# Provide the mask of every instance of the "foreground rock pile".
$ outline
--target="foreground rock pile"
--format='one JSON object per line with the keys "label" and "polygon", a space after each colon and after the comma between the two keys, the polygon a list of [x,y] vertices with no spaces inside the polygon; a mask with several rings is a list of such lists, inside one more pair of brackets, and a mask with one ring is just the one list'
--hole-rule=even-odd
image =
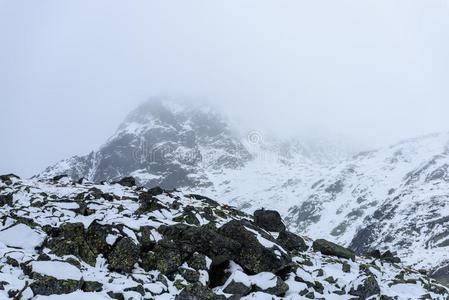
{"label": "foreground rock pile", "polygon": [[73,182],[63,176],[48,180],[22,180],[13,175],[3,175],[0,179],[0,299],[158,299],[423,299],[448,299],[448,289],[416,271],[403,266],[391,253],[373,253],[368,257],[355,256],[352,251],[325,240],[312,241],[288,232],[277,212],[269,210],[257,210],[253,217],[203,196],[156,188],[150,189],[136,187],[131,177],[113,184],[96,185],[83,181]]}

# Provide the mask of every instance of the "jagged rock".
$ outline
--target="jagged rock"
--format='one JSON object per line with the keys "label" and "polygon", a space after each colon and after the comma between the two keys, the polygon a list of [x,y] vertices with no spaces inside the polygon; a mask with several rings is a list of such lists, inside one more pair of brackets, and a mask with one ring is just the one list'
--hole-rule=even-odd
{"label": "jagged rock", "polygon": [[94,281],[83,281],[81,289],[86,292],[99,292],[103,290],[103,286],[101,283]]}
{"label": "jagged rock", "polygon": [[117,183],[123,186],[130,187],[136,186],[136,181],[134,177],[128,176],[130,177],[125,177],[120,180],[115,183]]}
{"label": "jagged rock", "polygon": [[156,210],[167,209],[167,207],[160,203],[157,198],[154,197],[151,193],[147,192],[143,192],[139,194],[139,200],[140,206],[136,212],[136,213],[141,214],[151,212]]}
{"label": "jagged rock", "polygon": [[181,275],[186,281],[190,283],[194,283],[199,281],[200,276],[199,272],[193,269],[186,268],[182,267],[181,266],[178,270]]}
{"label": "jagged rock", "polygon": [[0,175],[0,180],[6,184],[6,185],[10,185],[12,184],[12,180],[13,178],[16,179],[20,179],[20,177],[16,175],[11,173],[12,174],[8,174]]}
{"label": "jagged rock", "polygon": [[394,254],[390,251],[388,250],[382,254],[381,258],[382,260],[387,261],[393,263],[399,263],[401,262],[400,258],[397,257],[393,255]]}
{"label": "jagged rock", "polygon": [[113,226],[109,225],[103,225],[98,223],[95,219],[89,226],[86,232],[86,241],[91,249],[95,255],[102,254],[106,257],[110,251],[112,246],[107,243],[106,239],[109,234],[114,234]]}
{"label": "jagged rock", "polygon": [[277,272],[287,267],[291,262],[290,257],[277,250],[281,254],[278,256],[275,252],[276,249],[269,249],[260,244],[254,233],[251,232],[245,227],[244,222],[234,220],[225,224],[219,229],[219,233],[238,242],[241,246],[238,250],[238,254],[235,260],[236,262],[251,274],[255,274],[261,272]]}
{"label": "jagged rock", "polygon": [[186,253],[192,254],[196,252],[207,256],[211,259],[213,264],[220,264],[226,261],[232,260],[236,258],[241,248],[241,244],[233,239],[221,234],[221,231],[217,231],[205,226],[197,227],[180,224],[159,228],[159,230],[164,236],[173,240],[177,243],[182,251]]}
{"label": "jagged rock", "polygon": [[81,288],[81,284],[80,281],[74,280],[60,280],[50,276],[38,276],[30,285],[31,290],[33,291],[34,295],[43,295],[48,296],[56,294],[57,295],[64,294],[68,294],[73,292]]}
{"label": "jagged rock", "polygon": [[176,296],[175,300],[225,300],[226,298],[225,296],[219,295],[214,294],[209,288],[205,287],[198,283],[197,283],[187,286],[182,290],[180,294]]}
{"label": "jagged rock", "polygon": [[160,195],[164,193],[164,191],[161,187],[157,186],[149,189],[148,189],[147,193],[152,196],[156,196]]}
{"label": "jagged rock", "polygon": [[268,231],[275,232],[281,232],[285,230],[285,226],[280,215],[277,211],[271,210],[267,210],[261,209],[263,210],[256,210],[254,213],[254,221],[256,225]]}
{"label": "jagged rock", "polygon": [[196,253],[194,253],[188,261],[188,266],[196,270],[207,270],[208,268],[206,258],[206,256],[202,254]]}
{"label": "jagged rock", "polygon": [[295,250],[300,252],[305,251],[309,248],[308,247],[305,242],[302,238],[290,232],[286,231],[281,231],[278,236],[277,241],[283,248],[289,251],[293,251]]}
{"label": "jagged rock", "polygon": [[260,289],[257,285],[255,290],[257,291],[259,290],[272,295],[278,296],[282,296],[289,290],[289,286],[279,277],[276,277],[276,285],[273,287],[266,289]]}
{"label": "jagged rock", "polygon": [[335,256],[337,257],[349,259],[353,260],[355,259],[355,255],[353,251],[349,249],[323,239],[318,239],[313,242],[313,246],[312,246],[314,251],[320,252],[325,255]]}
{"label": "jagged rock", "polygon": [[141,251],[143,252],[147,252],[152,250],[156,243],[153,239],[152,236],[151,232],[153,228],[154,227],[148,226],[141,226],[139,232],[140,232],[139,241],[141,247]]}
{"label": "jagged rock", "polygon": [[84,229],[84,225],[81,223],[64,223],[57,229],[49,229],[54,231],[53,233],[56,237],[52,238],[47,241],[46,246],[51,249],[53,253],[59,256],[68,255],[74,255],[80,258],[87,263],[94,266],[96,262],[96,255],[91,249],[86,241]]}
{"label": "jagged rock", "polygon": [[350,294],[354,296],[357,296],[363,299],[366,299],[372,296],[381,294],[380,293],[380,288],[374,276],[375,275],[369,275],[356,289],[352,288],[349,293]]}
{"label": "jagged rock", "polygon": [[110,298],[118,300],[125,300],[125,299],[122,293],[109,291],[107,294]]}
{"label": "jagged rock", "polygon": [[142,260],[142,267],[146,270],[158,270],[162,273],[166,275],[176,272],[183,262],[182,259],[182,254],[177,245],[173,241],[165,240],[160,240],[153,249],[153,251],[149,253],[143,255]]}
{"label": "jagged rock", "polygon": [[13,202],[13,195],[11,194],[7,194],[5,195],[0,195],[0,207],[5,206],[5,205],[12,206]]}
{"label": "jagged rock", "polygon": [[124,237],[117,242],[113,247],[112,251],[108,256],[109,268],[114,271],[123,272],[131,272],[134,266],[138,260],[139,251],[139,247],[134,243],[132,239],[128,237]]}
{"label": "jagged rock", "polygon": [[248,286],[241,282],[237,282],[233,280],[230,280],[232,281],[228,284],[226,286],[223,290],[224,293],[237,295],[242,296],[244,296],[250,293],[252,289],[252,286]]}

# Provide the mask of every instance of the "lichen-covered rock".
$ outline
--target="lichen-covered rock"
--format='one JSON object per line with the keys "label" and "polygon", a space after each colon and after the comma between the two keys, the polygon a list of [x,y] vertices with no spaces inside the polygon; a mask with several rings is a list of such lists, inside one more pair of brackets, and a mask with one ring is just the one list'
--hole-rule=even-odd
{"label": "lichen-covered rock", "polygon": [[47,240],[46,246],[51,249],[53,253],[59,256],[68,255],[72,255],[76,256],[80,258],[87,263],[94,266],[96,262],[96,255],[89,246],[86,240],[84,226],[82,223],[65,223],[51,233],[56,237]]}
{"label": "lichen-covered rock", "polygon": [[178,270],[181,275],[186,281],[190,283],[194,283],[199,281],[200,276],[199,272],[193,269],[181,267]]}
{"label": "lichen-covered rock", "polygon": [[103,225],[94,220],[89,226],[86,232],[86,240],[91,250],[96,254],[94,255],[102,254],[106,256],[110,251],[113,246],[109,245],[106,239],[109,234],[113,235],[117,233],[111,225]]}
{"label": "lichen-covered rock", "polygon": [[226,298],[225,296],[221,295],[217,295],[212,292],[212,290],[207,287],[205,287],[198,283],[197,283],[187,286],[182,290],[180,294],[176,296],[175,300],[225,300]]}
{"label": "lichen-covered rock", "polygon": [[299,236],[287,231],[281,231],[278,236],[277,241],[283,248],[289,251],[296,251],[301,252],[305,251],[309,248],[308,247],[303,239]]}
{"label": "lichen-covered rock", "polygon": [[249,230],[245,225],[245,222],[234,220],[225,224],[219,229],[219,233],[227,237],[236,241],[241,245],[238,249],[238,254],[235,261],[251,274],[254,274],[262,272],[277,272],[287,267],[291,262],[291,258],[274,245],[275,248],[268,248],[261,244],[255,234]]}
{"label": "lichen-covered rock", "polygon": [[81,289],[86,292],[99,292],[103,290],[103,284],[100,283],[96,281],[84,281],[83,280]]}
{"label": "lichen-covered rock", "polygon": [[141,247],[141,251],[143,252],[147,252],[152,250],[156,243],[152,237],[152,233],[153,227],[149,226],[141,226],[139,232],[140,234],[138,238],[139,238],[139,242]]}
{"label": "lichen-covered rock", "polygon": [[52,295],[68,294],[73,292],[81,288],[82,282],[75,280],[62,280],[49,276],[39,276],[29,285],[35,296],[36,295],[43,295],[47,296]]}
{"label": "lichen-covered rock", "polygon": [[111,252],[108,256],[108,261],[110,270],[121,272],[131,272],[135,264],[137,263],[139,254],[139,248],[130,237],[124,237],[117,242],[113,247]]}
{"label": "lichen-covered rock", "polygon": [[279,212],[272,210],[267,210],[261,209],[263,210],[256,210],[254,213],[254,221],[256,225],[268,231],[275,232],[281,232],[285,230],[285,226],[279,213]]}
{"label": "lichen-covered rock", "polygon": [[224,293],[242,296],[244,296],[250,293],[252,289],[252,286],[250,285],[248,286],[241,282],[237,282],[233,280],[231,280],[231,282],[227,284],[225,288],[223,290]]}
{"label": "lichen-covered rock", "polygon": [[350,294],[354,296],[357,296],[363,299],[366,299],[372,296],[381,294],[380,293],[380,288],[377,281],[374,276],[375,275],[369,275],[364,279],[362,283],[355,288],[352,288],[349,293]]}
{"label": "lichen-covered rock", "polygon": [[176,272],[182,264],[182,254],[178,247],[174,242],[167,240],[162,240],[157,243],[152,252],[147,253],[142,256],[142,267],[146,270],[158,270],[162,273],[166,275]]}
{"label": "lichen-covered rock", "polygon": [[134,177],[128,176],[130,177],[125,177],[115,183],[122,185],[122,186],[131,187],[136,186],[136,181]]}
{"label": "lichen-covered rock", "polygon": [[241,244],[211,227],[205,226],[198,227],[194,226],[181,225],[174,225],[161,228],[159,230],[165,237],[174,240],[181,251],[190,255],[192,255],[196,252],[207,256],[211,259],[213,264],[220,264],[226,261],[232,260],[236,258],[241,248]]}
{"label": "lichen-covered rock", "polygon": [[338,245],[329,241],[322,239],[318,239],[313,242],[313,246],[312,246],[314,251],[320,252],[325,255],[335,256],[337,257],[349,259],[354,260],[355,258],[355,253],[351,250],[347,248]]}
{"label": "lichen-covered rock", "polygon": [[167,207],[158,201],[158,199],[154,197],[151,193],[147,192],[141,192],[139,195],[139,199],[140,207],[137,209],[136,214],[142,214],[152,212],[158,210],[167,209]]}

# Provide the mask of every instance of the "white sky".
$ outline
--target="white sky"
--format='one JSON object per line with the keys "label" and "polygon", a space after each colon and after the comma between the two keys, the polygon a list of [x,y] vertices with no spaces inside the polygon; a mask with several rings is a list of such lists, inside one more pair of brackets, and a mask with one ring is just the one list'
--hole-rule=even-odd
{"label": "white sky", "polygon": [[374,147],[428,132],[449,131],[449,0],[308,0],[222,0],[136,1],[90,0],[0,0],[0,173],[12,172],[29,177],[57,160],[76,154],[84,154],[102,144],[129,111],[147,98],[161,94],[207,99],[221,106],[244,127],[263,130],[268,129],[279,134],[304,136],[309,135],[336,136],[363,147]]}

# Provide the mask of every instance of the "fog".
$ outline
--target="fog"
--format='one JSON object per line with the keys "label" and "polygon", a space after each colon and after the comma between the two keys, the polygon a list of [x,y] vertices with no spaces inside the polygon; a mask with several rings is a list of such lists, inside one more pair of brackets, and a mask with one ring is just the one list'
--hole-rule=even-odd
{"label": "fog", "polygon": [[85,154],[102,144],[129,111],[146,99],[161,95],[207,101],[220,107],[241,128],[269,131],[281,136],[337,138],[362,149],[382,146],[402,139],[437,131],[449,131],[449,2],[442,0],[415,1],[411,0],[351,0],[277,1],[253,0],[220,1],[206,0],[154,1],[70,0],[64,1],[0,0],[0,128],[1,132],[0,173],[12,172],[29,177],[62,158],[77,154]]}

